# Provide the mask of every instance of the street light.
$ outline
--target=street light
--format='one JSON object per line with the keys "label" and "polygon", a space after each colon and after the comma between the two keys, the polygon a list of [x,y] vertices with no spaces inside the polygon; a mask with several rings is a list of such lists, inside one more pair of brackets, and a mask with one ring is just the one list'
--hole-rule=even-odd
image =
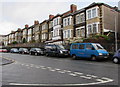
{"label": "street light", "polygon": [[[117,22],[117,18],[115,13],[114,14],[115,20],[114,18],[115,24],[115,50],[116,52],[118,48],[117,43],[117,24],[116,26]],[[110,10],[113,12],[114,12],[116,11],[114,10]]]}

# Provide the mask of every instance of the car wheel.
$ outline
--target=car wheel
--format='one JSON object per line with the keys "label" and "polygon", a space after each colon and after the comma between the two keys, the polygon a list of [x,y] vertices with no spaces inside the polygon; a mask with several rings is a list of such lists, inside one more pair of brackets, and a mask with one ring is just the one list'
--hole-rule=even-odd
{"label": "car wheel", "polygon": [[31,51],[29,54],[31,55]]}
{"label": "car wheel", "polygon": [[119,59],[115,57],[114,59],[113,57],[113,62],[117,64],[119,63]]}
{"label": "car wheel", "polygon": [[21,53],[24,54],[24,52]]}
{"label": "car wheel", "polygon": [[93,61],[97,60],[96,59],[96,56],[92,56],[91,59]]}
{"label": "car wheel", "polygon": [[39,54],[35,53],[36,56]]}
{"label": "car wheel", "polygon": [[74,53],[74,55],[72,55],[72,59],[77,59],[77,57]]}
{"label": "car wheel", "polygon": [[49,56],[49,54],[47,53],[44,55]]}

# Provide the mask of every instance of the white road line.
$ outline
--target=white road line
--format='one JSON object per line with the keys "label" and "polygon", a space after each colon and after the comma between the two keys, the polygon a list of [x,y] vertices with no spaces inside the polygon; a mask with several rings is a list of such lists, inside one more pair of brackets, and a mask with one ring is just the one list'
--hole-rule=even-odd
{"label": "white road line", "polygon": [[63,71],[58,71],[58,73],[66,73]]}
{"label": "white road line", "polygon": [[83,73],[78,72],[74,72],[75,74],[82,75]]}
{"label": "white road line", "polygon": [[36,68],[40,68],[41,67],[36,66]]}
{"label": "white road line", "polygon": [[40,68],[43,69],[47,69],[44,67]]}
{"label": "white road line", "polygon": [[49,71],[52,71],[53,72],[57,70],[49,69]]}
{"label": "white road line", "polygon": [[77,75],[73,73],[69,73],[69,75],[73,76],[77,76]]}
{"label": "white road line", "polygon": [[87,85],[95,85],[102,84],[106,83],[111,82],[114,80],[110,79],[107,81],[102,81],[89,83],[75,84],[32,84],[18,83],[10,83],[8,84],[13,85],[26,86],[74,86]]}
{"label": "white road line", "polygon": [[55,70],[60,70],[62,69],[55,68]]}
{"label": "white road line", "polygon": [[91,79],[91,77],[83,76],[79,76],[82,78],[87,79]]}
{"label": "white road line", "polygon": [[68,70],[63,70],[65,72],[69,72],[67,73],[73,72]]}

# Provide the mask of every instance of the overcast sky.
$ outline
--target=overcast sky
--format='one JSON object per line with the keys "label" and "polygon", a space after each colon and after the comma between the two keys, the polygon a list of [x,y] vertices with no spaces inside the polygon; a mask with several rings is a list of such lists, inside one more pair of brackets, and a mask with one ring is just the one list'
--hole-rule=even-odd
{"label": "overcast sky", "polygon": [[38,20],[40,22],[44,21],[44,20],[49,18],[49,14],[51,14],[55,15],[59,13],[61,14],[69,10],[70,10],[70,5],[73,4],[77,5],[77,8],[80,9],[85,7],[89,5],[94,2],[103,2],[108,4],[112,6],[118,6],[118,1],[120,0],[114,0],[114,3],[113,0],[109,0],[109,2],[107,2],[108,0],[104,1],[106,0],[0,0],[0,13],[3,13],[1,14],[0,15],[0,34],[5,35],[10,33],[12,29],[14,31],[15,31],[19,28],[24,28],[24,25],[27,24],[30,26],[34,24],[34,20]]}

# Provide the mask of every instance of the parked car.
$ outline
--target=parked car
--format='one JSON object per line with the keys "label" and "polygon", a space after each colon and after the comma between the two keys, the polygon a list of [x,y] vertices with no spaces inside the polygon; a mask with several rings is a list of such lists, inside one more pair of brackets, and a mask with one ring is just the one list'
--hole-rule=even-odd
{"label": "parked car", "polygon": [[19,50],[17,48],[13,48],[9,51],[12,53],[19,53]]}
{"label": "parked car", "polygon": [[25,54],[29,54],[29,52],[27,48],[19,48],[19,53]]}
{"label": "parked car", "polygon": [[44,49],[36,48],[31,48],[29,52],[30,55],[34,55],[32,54],[37,55],[43,55],[44,53]]}
{"label": "parked car", "polygon": [[114,55],[112,59],[113,62],[117,64],[120,63],[120,48]]}
{"label": "parked car", "polygon": [[6,49],[0,49],[0,52],[8,52],[8,50]]}
{"label": "parked car", "polygon": [[51,44],[47,44],[49,45],[45,45],[45,55],[48,56],[54,56],[65,57],[69,55],[69,51],[65,49],[63,45],[59,45]]}
{"label": "parked car", "polygon": [[107,59],[109,57],[109,53],[98,43],[72,43],[70,49],[70,55],[71,55],[73,59],[80,58],[91,58],[91,60],[103,59]]}

